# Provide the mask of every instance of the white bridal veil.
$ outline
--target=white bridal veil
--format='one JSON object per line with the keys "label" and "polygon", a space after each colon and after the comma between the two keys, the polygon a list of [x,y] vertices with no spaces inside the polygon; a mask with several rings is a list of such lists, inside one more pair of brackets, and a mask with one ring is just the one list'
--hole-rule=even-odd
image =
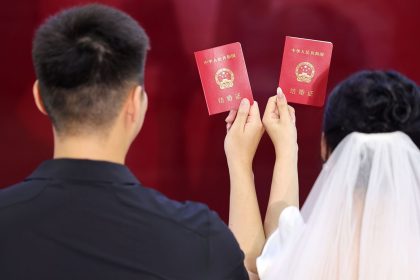
{"label": "white bridal veil", "polygon": [[286,279],[291,280],[405,280],[420,280],[420,151],[407,135],[401,132],[376,134],[351,133],[341,142],[325,165],[301,211],[302,217],[296,208],[288,208],[281,214],[278,229],[269,239],[262,255],[257,261],[261,279],[266,280]]}

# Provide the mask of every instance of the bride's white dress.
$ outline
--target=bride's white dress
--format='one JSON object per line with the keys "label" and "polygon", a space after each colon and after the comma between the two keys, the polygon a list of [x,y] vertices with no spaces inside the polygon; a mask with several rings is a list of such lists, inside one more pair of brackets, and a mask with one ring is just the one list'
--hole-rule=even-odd
{"label": "bride's white dress", "polygon": [[347,136],[334,151],[325,165],[301,211],[294,207],[288,207],[280,215],[278,229],[270,236],[261,255],[256,262],[261,280],[287,279],[333,280],[420,280],[420,151],[406,134],[399,132],[390,133],[372,134],[353,133]]}

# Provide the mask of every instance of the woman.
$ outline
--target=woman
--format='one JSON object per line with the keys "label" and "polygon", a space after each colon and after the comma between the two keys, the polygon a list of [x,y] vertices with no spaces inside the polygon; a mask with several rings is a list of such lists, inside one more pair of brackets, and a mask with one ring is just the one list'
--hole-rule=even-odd
{"label": "woman", "polygon": [[[321,155],[326,163],[300,213],[298,205],[297,152],[294,110],[289,106],[280,89],[277,96],[269,99],[262,121],[259,117],[257,104],[250,106],[246,100],[237,113],[231,112],[226,120],[228,131],[225,141],[225,147],[231,179],[231,201],[230,226],[245,253],[245,263],[252,279],[267,279],[369,279],[420,279],[420,90],[416,84],[396,72],[364,71],[351,76],[334,89],[328,100],[324,117],[324,128],[321,146]],[[266,218],[263,227],[256,197],[252,173],[252,159],[265,127],[272,140],[277,154]]]}

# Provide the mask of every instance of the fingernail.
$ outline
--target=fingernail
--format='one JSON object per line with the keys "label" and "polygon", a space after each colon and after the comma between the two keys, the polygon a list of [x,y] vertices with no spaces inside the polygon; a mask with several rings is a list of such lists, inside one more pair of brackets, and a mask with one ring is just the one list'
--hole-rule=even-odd
{"label": "fingernail", "polygon": [[277,89],[277,94],[280,99],[284,97],[284,94],[281,88],[279,86]]}
{"label": "fingernail", "polygon": [[249,100],[247,98],[243,98],[245,99],[242,99],[240,105],[241,107],[245,106],[249,104]]}

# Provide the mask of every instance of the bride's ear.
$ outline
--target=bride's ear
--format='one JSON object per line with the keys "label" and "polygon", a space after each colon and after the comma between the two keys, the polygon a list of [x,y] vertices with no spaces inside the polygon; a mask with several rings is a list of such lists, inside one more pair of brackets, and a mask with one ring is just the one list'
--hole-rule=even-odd
{"label": "bride's ear", "polygon": [[321,158],[323,162],[326,162],[328,158],[330,153],[329,148],[327,144],[326,138],[324,133],[323,131],[321,137],[320,148]]}

